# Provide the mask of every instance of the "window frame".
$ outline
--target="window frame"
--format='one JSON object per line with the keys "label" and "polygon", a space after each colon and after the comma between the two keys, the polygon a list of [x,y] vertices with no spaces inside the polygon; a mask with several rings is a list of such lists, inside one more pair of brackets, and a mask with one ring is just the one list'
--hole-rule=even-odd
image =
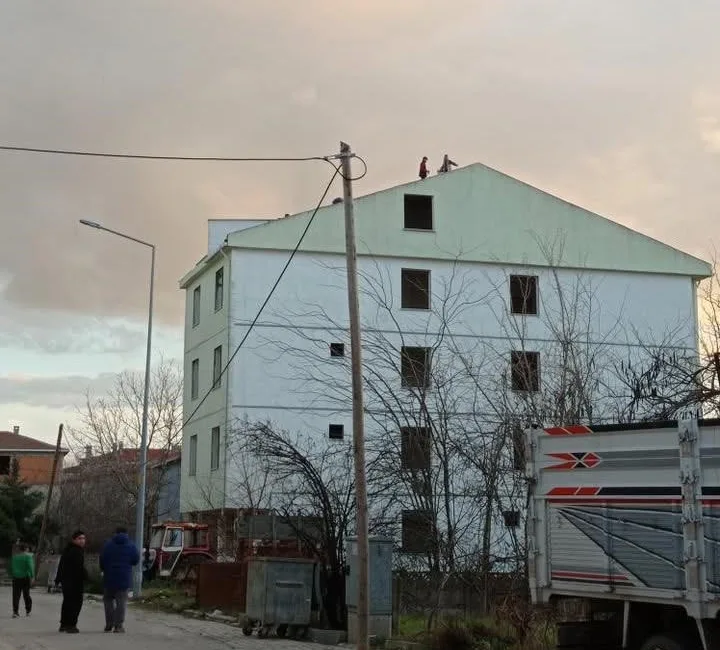
{"label": "window frame", "polygon": [[[541,366],[540,353],[537,351],[515,350],[511,350],[510,361],[510,387],[513,392],[524,393],[533,393],[540,392],[541,388]],[[525,359],[531,358],[535,360],[534,365],[534,369],[530,365],[530,369],[535,373],[529,377],[535,380],[531,382],[525,377],[523,388],[516,372],[516,368],[525,361],[520,362],[520,355]]]}
{"label": "window frame", "polygon": [[213,361],[212,390],[216,390],[222,386],[222,370],[223,366],[222,357],[222,345],[214,347],[213,354]]}
{"label": "window frame", "polygon": [[191,379],[190,386],[191,400],[197,400],[199,396],[199,383],[200,379],[199,372],[199,358],[196,358],[191,361]]}
{"label": "window frame", "polygon": [[[428,311],[431,309],[431,270],[427,269],[401,268],[401,308],[409,310]],[[425,306],[422,306],[406,304],[409,300],[413,293],[417,296],[424,294],[425,298]],[[422,274],[426,279],[426,286],[422,288],[411,278],[411,274]],[[409,290],[406,294],[406,283]]]}
{"label": "window frame", "polygon": [[[434,204],[434,196],[425,194],[403,194],[403,229],[407,231],[420,232],[434,232],[435,225]],[[408,206],[414,201],[418,203],[421,202],[417,199],[421,199],[429,203],[430,228],[425,228],[417,226],[408,225]]]}
{"label": "window frame", "polygon": [[[401,549],[402,553],[416,554],[426,553],[432,546],[432,539],[434,536],[432,512],[421,509],[402,509],[400,525]],[[427,525],[420,526],[416,523],[423,520],[427,522]],[[416,525],[409,525],[414,520]]]}
{"label": "window frame", "polygon": [[[400,428],[401,462],[401,469],[413,472],[421,472],[430,471],[432,467],[432,454],[430,428],[426,426],[406,426]],[[420,463],[413,462],[419,458],[424,462]],[[424,436],[418,436],[419,432],[424,432]],[[420,443],[415,442],[421,437]]]}
{"label": "window frame", "polygon": [[[344,440],[344,425],[337,423],[330,423],[328,426],[328,440]],[[333,435],[333,430],[338,431],[339,429],[340,435]]]}
{"label": "window frame", "polygon": [[[400,363],[401,387],[409,389],[418,388],[422,388],[426,389],[430,387],[431,361],[431,348],[423,346],[402,346],[400,352]],[[424,371],[424,381],[420,382],[416,373],[413,370],[411,378],[406,371],[412,371],[412,365],[416,363],[409,357],[408,352],[411,350],[422,350],[425,352]],[[406,367],[405,363],[412,364]]]}
{"label": "window frame", "polygon": [[[531,275],[512,274],[509,277],[510,311],[514,315],[538,316],[539,312],[539,278],[535,275]],[[531,281],[531,287],[532,291],[529,293],[522,283]],[[516,296],[513,290],[516,286],[521,295]],[[528,305],[532,306],[534,310],[529,310]],[[522,294],[528,293],[527,297]]]}
{"label": "window frame", "polygon": [[197,475],[198,445],[198,438],[197,434],[192,434],[189,439],[188,454],[188,476],[193,477]]}
{"label": "window frame", "polygon": [[214,308],[215,312],[221,311],[224,306],[224,266],[218,269],[215,274]]}
{"label": "window frame", "polygon": [[[0,477],[7,477],[11,475],[12,471],[13,456],[10,454],[2,454],[0,457]],[[3,471],[2,468],[6,462],[7,464],[7,471]]]}
{"label": "window frame", "polygon": [[220,426],[211,427],[211,438],[210,461],[210,470],[215,471],[219,469],[220,463]]}
{"label": "window frame", "polygon": [[197,285],[193,290],[192,305],[192,328],[199,326],[201,319],[201,299],[202,301],[201,285]]}

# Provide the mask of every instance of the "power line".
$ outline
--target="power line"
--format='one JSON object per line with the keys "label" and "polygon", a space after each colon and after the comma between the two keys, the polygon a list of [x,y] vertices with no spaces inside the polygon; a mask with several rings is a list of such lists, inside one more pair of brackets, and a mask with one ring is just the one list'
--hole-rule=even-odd
{"label": "power line", "polygon": [[88,157],[147,160],[180,161],[240,162],[284,162],[329,161],[328,156],[290,157],[233,157],[211,156],[186,156],[101,152],[82,150],[49,149],[20,146],[0,145],[0,150],[5,151]]}
{"label": "power line", "polygon": [[[334,156],[279,157],[236,157],[214,156],[186,156],[155,154],[141,154],[91,151],[87,150],[57,149],[28,147],[24,146],[0,145],[0,151],[83,157],[90,157],[114,159],[123,159],[153,161],[210,162],[299,162],[320,161],[329,163],[336,170],[335,175],[343,176],[342,172],[331,160]],[[355,181],[364,177],[367,172],[367,165],[361,157],[353,156],[362,162],[364,169],[361,176],[349,179]]]}
{"label": "power line", "polygon": [[[214,389],[216,381],[222,378],[253,329],[270,300],[300,247],[332,185],[335,179],[338,175],[342,176],[340,168],[333,165],[334,171],[319,200],[309,219],[307,224],[284,266],[245,333],[243,337],[225,364],[217,378],[213,377],[211,386],[205,393],[200,401],[187,419],[182,423],[181,432],[187,426]],[[362,175],[366,173],[366,168]]]}

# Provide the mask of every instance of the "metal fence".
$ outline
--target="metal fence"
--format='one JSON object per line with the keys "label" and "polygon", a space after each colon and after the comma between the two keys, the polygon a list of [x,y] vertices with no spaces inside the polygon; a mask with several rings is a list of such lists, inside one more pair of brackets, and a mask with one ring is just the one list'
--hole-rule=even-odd
{"label": "metal fence", "polygon": [[199,565],[198,578],[196,588],[196,597],[198,605],[203,608],[217,608],[225,611],[244,612],[246,604],[247,582],[247,565],[244,561],[234,563],[208,563]]}

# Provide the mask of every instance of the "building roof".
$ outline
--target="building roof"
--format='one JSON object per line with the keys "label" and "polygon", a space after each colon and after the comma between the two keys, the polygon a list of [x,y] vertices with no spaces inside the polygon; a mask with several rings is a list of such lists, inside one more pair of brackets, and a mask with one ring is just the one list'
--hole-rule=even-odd
{"label": "building roof", "polygon": [[[354,200],[358,254],[389,257],[459,260],[525,266],[549,266],[548,250],[552,249],[552,266],[571,268],[683,275],[699,279],[711,276],[711,267],[708,263],[661,242],[559,198],[477,162],[453,171],[380,191]],[[227,238],[227,246],[246,249],[293,250],[311,215],[309,211],[232,232]],[[343,254],[345,250],[343,208],[342,203],[321,207],[300,249],[307,252]],[[434,230],[430,231],[404,230],[404,194],[432,195]],[[210,254],[182,279],[181,286],[187,286],[215,256]]]}
{"label": "building roof", "polygon": [[[5,452],[11,452],[16,453],[21,452],[44,453],[54,453],[56,449],[55,445],[43,442],[17,433],[6,431],[0,431],[0,453]],[[68,453],[68,450],[63,448],[60,452],[64,455]]]}

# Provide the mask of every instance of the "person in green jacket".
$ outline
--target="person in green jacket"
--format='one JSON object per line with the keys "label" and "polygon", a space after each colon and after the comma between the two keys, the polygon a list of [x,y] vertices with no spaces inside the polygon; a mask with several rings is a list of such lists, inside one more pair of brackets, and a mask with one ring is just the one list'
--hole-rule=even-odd
{"label": "person in green jacket", "polygon": [[12,596],[13,618],[19,618],[19,611],[20,597],[22,593],[25,607],[26,615],[30,616],[32,605],[32,600],[30,594],[30,589],[35,577],[35,569],[33,556],[28,546],[22,543],[18,552],[12,556],[10,570],[12,581]]}

